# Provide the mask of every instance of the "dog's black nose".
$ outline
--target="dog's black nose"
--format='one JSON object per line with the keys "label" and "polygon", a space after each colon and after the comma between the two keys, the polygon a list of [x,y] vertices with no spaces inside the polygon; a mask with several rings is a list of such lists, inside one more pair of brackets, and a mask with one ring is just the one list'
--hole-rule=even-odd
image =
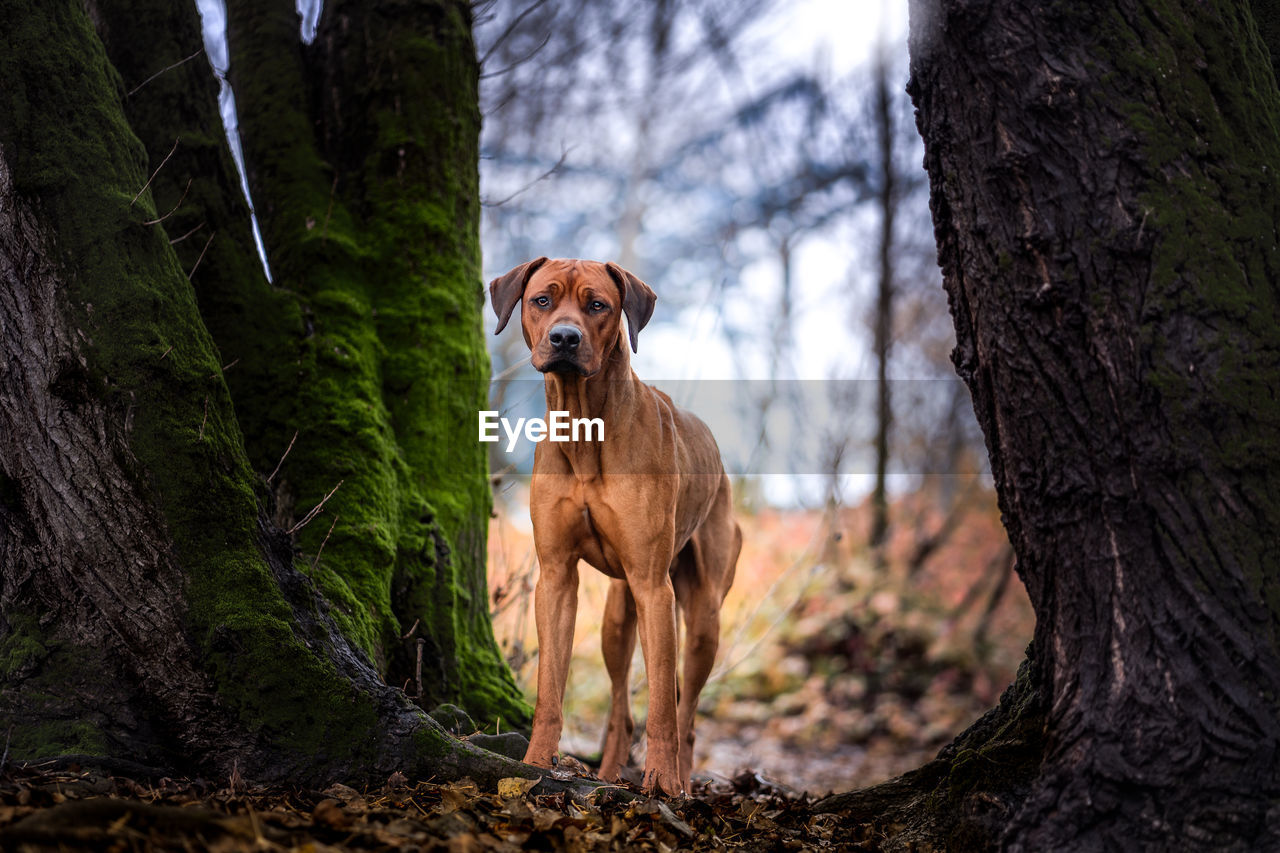
{"label": "dog's black nose", "polygon": [[553,349],[558,352],[572,353],[579,347],[581,340],[581,332],[575,327],[565,324],[553,326],[549,333],[548,338]]}

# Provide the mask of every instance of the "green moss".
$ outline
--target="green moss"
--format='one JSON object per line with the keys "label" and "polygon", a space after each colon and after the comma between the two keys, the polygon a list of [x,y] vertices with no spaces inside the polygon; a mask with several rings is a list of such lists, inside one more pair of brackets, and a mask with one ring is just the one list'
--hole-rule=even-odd
{"label": "green moss", "polygon": [[[483,339],[478,237],[478,145],[477,72],[464,3],[429,3],[398,9],[395,22],[353,2],[329,4],[325,20],[340,21],[318,38],[327,67],[309,69],[279,47],[294,24],[254,3],[231,3],[231,48],[246,71],[236,80],[247,159],[259,178],[254,187],[278,284],[298,296],[310,329],[309,343],[298,365],[298,391],[279,420],[299,424],[300,436],[279,476],[298,519],[341,481],[324,514],[299,533],[298,544],[318,586],[336,606],[334,617],[393,684],[413,676],[416,637],[429,641],[424,689],[430,702],[455,701],[491,724],[500,716],[512,726],[528,720],[528,711],[492,640],[485,585],[484,532],[490,510],[486,458],[472,434],[475,412],[485,405],[489,365]],[[302,110],[308,73],[323,91],[319,143],[280,128],[314,123]],[[395,67],[395,75],[370,71]],[[417,623],[414,638],[401,639]]]}
{"label": "green moss", "polygon": [[[0,144],[13,168],[16,188],[56,231],[52,239],[62,266],[70,324],[79,330],[87,363],[89,393],[97,395],[119,423],[130,422],[129,445],[135,461],[124,462],[160,508],[188,583],[187,621],[224,701],[247,730],[261,732],[276,748],[303,754],[366,756],[376,749],[373,704],[294,632],[295,620],[260,552],[257,483],[246,457],[217,352],[201,320],[192,287],[160,228],[142,224],[156,215],[147,193],[130,203],[148,177],[143,151],[120,114],[121,85],[77,1],[55,4],[12,4],[8,13],[23,44],[47,46],[45,50],[6,51],[0,57],[0,114],[17,118],[4,124]],[[32,652],[12,637],[5,640],[11,661]],[[56,742],[60,747],[95,745],[69,734]]]}
{"label": "green moss", "polygon": [[[113,745],[105,727],[108,717],[98,706],[117,702],[121,687],[111,675],[115,670],[98,649],[80,647],[49,637],[32,614],[14,613],[6,616],[5,634],[0,639],[0,682],[6,686],[0,693],[0,729],[6,733],[8,751],[13,758],[27,760],[68,753],[104,754]],[[86,709],[76,700],[79,693],[93,693],[94,707]]]}
{"label": "green moss", "polygon": [[9,683],[20,675],[23,671],[32,669],[48,655],[43,633],[39,629],[35,618],[28,614],[13,614],[7,617],[7,633],[0,640],[0,680]]}
{"label": "green moss", "polygon": [[26,760],[30,760],[70,754],[101,755],[107,751],[108,744],[100,728],[90,721],[79,719],[49,720],[29,726],[15,728],[9,740],[8,746],[11,754]]}
{"label": "green moss", "polygon": [[[9,4],[12,42],[32,47],[0,53],[0,142],[20,193],[50,225],[66,286],[66,310],[85,351],[87,391],[103,401],[116,423],[131,423],[126,469],[160,509],[188,585],[186,622],[223,703],[242,727],[262,737],[264,761],[282,752],[359,767],[377,756],[379,731],[374,706],[305,636],[263,556],[258,506],[265,493],[259,475],[282,454],[292,427],[300,438],[275,486],[283,514],[299,518],[342,480],[324,514],[298,533],[304,568],[316,562],[316,577],[342,629],[377,659],[387,660],[413,617],[441,638],[453,666],[433,687],[487,720],[501,714],[506,726],[528,714],[494,647],[485,611],[483,529],[489,508],[483,457],[466,427],[483,397],[487,364],[480,332],[478,254],[475,235],[474,58],[468,51],[452,60],[469,71],[462,121],[442,120],[439,128],[472,140],[458,155],[467,164],[451,185],[396,194],[388,175],[375,198],[394,201],[395,227],[388,226],[360,193],[342,184],[330,209],[332,175],[314,152],[296,151],[289,167],[271,173],[290,189],[264,208],[282,286],[269,289],[258,274],[246,274],[245,251],[209,252],[194,283],[215,270],[200,301],[163,228],[143,223],[158,217],[151,189],[133,200],[153,169],[120,111],[124,88],[76,1]],[[66,728],[22,735],[33,749],[113,750],[116,744],[85,740],[74,721],[89,718],[65,709]],[[251,463],[221,365],[241,357],[239,405],[255,439]],[[4,641],[5,660],[15,668],[56,655],[13,632]],[[219,352],[202,321],[201,308],[217,319],[226,352]],[[392,579],[431,593],[392,602]],[[74,652],[103,675],[113,670],[77,647]],[[310,139],[310,122],[301,136],[267,136],[269,144]],[[468,445],[450,448],[443,440],[465,434]],[[341,518],[316,561],[332,517]],[[423,152],[450,141],[424,137]],[[261,71],[270,75],[273,60],[263,54]],[[270,116],[282,128],[290,116]]]}

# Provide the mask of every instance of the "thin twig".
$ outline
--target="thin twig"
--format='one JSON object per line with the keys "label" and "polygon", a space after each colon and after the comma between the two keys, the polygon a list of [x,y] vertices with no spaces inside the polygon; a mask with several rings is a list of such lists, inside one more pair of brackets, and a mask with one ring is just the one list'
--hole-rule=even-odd
{"label": "thin twig", "polygon": [[189,281],[200,264],[212,240],[216,234],[215,230],[210,236],[190,272],[186,273]]}
{"label": "thin twig", "polygon": [[10,749],[11,738],[14,726],[11,724],[6,735],[5,746],[4,745],[3,755],[0,755],[0,774],[3,774],[7,761]]}
{"label": "thin twig", "polygon": [[409,630],[402,636],[402,640],[406,640],[410,638],[416,630],[420,622],[420,619],[415,619],[415,621]]}
{"label": "thin twig", "polygon": [[319,559],[324,547],[333,531],[340,516],[335,514],[334,518],[328,531],[323,539],[321,544],[315,555],[311,565],[311,570],[314,572],[318,564]]}
{"label": "thin twig", "polygon": [[296,430],[285,451],[274,470],[272,472],[268,477],[266,481],[269,484],[278,472],[293,446],[300,432]]}
{"label": "thin twig", "polygon": [[482,80],[502,76],[512,71],[538,54],[549,42],[552,36],[552,32],[548,30],[539,43],[522,57],[514,61],[500,71],[490,73],[482,71],[479,77]]}
{"label": "thin twig", "polygon": [[161,223],[175,212],[180,207],[186,196],[194,179],[189,179],[179,200],[169,212],[163,216],[153,220],[143,222],[142,225],[152,225]]}
{"label": "thin twig", "polygon": [[204,432],[207,421],[209,406],[209,399],[206,395],[204,402],[204,414],[199,432],[199,439],[203,441]]}
{"label": "thin twig", "polygon": [[164,360],[170,353],[174,349],[174,345],[170,345],[162,355],[159,360]]}
{"label": "thin twig", "polygon": [[424,638],[419,638],[416,642],[416,665],[415,669],[416,691],[416,698],[420,699],[423,697],[422,680],[422,667],[424,647],[426,642]]}
{"label": "thin twig", "polygon": [[483,200],[481,206],[490,207],[498,207],[508,203],[535,186],[542,181],[547,179],[557,172],[567,160],[569,149],[564,149],[560,158],[551,168],[535,179],[508,196],[497,202]]}
{"label": "thin twig", "polygon": [[180,138],[175,138],[175,142],[169,154],[163,159],[161,163],[151,175],[148,179],[144,186],[140,189],[131,202],[131,207],[147,189],[154,178],[171,157],[176,150],[180,142]]}
{"label": "thin twig", "polygon": [[491,379],[491,384],[501,381],[521,369],[527,363],[531,361],[531,354],[517,361]]}
{"label": "thin twig", "polygon": [[312,520],[323,508],[325,504],[341,486],[344,481],[340,480],[338,484],[299,522],[287,531],[287,534],[292,535]]}
{"label": "thin twig", "polygon": [[514,33],[525,18],[544,4],[546,0],[536,0],[511,21],[502,34],[498,36],[480,60],[481,68],[500,46]]}
{"label": "thin twig", "polygon": [[179,237],[170,240],[170,245],[174,245],[186,239],[202,228],[203,228],[206,223],[202,222],[194,228],[189,231],[185,234]]}
{"label": "thin twig", "polygon": [[322,242],[327,241],[327,231],[331,216],[336,188],[338,181],[338,174],[335,173],[332,184],[328,204],[325,221],[322,230]]}
{"label": "thin twig", "polygon": [[163,74],[192,60],[204,52],[204,48],[202,47],[191,55],[160,70],[143,81],[127,93],[126,98],[130,97],[139,90],[152,81]]}
{"label": "thin twig", "polygon": [[238,357],[227,364],[222,366],[220,370],[210,375],[210,378],[217,378],[219,374],[224,373],[240,361]]}

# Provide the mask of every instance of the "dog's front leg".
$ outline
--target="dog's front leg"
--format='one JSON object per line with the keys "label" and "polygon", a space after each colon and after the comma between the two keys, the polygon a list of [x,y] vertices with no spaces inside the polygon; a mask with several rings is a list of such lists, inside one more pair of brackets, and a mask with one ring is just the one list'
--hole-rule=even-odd
{"label": "dog's front leg", "polygon": [[535,590],[535,617],[539,646],[537,694],[532,732],[524,762],[549,768],[557,752],[563,724],[563,700],[575,628],[578,582],[578,560],[576,555],[539,550],[540,574]]}
{"label": "dog's front leg", "polygon": [[682,793],[677,730],[676,683],[676,600],[667,565],[663,564],[637,573],[638,577],[628,579],[636,602],[639,630],[649,689],[649,707],[646,725],[647,750],[643,780],[644,790],[651,792],[659,788],[668,795],[676,796]]}

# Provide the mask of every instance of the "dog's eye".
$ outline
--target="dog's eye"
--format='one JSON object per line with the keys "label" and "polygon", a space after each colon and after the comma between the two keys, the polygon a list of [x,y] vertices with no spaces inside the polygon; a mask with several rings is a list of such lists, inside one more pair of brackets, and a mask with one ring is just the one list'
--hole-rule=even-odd
{"label": "dog's eye", "polygon": [[540,307],[547,307],[550,303],[550,299],[545,295],[541,295],[533,298],[531,301],[536,305]]}
{"label": "dog's eye", "polygon": [[598,300],[594,300],[588,305],[590,311],[598,312],[606,309],[608,305]]}

